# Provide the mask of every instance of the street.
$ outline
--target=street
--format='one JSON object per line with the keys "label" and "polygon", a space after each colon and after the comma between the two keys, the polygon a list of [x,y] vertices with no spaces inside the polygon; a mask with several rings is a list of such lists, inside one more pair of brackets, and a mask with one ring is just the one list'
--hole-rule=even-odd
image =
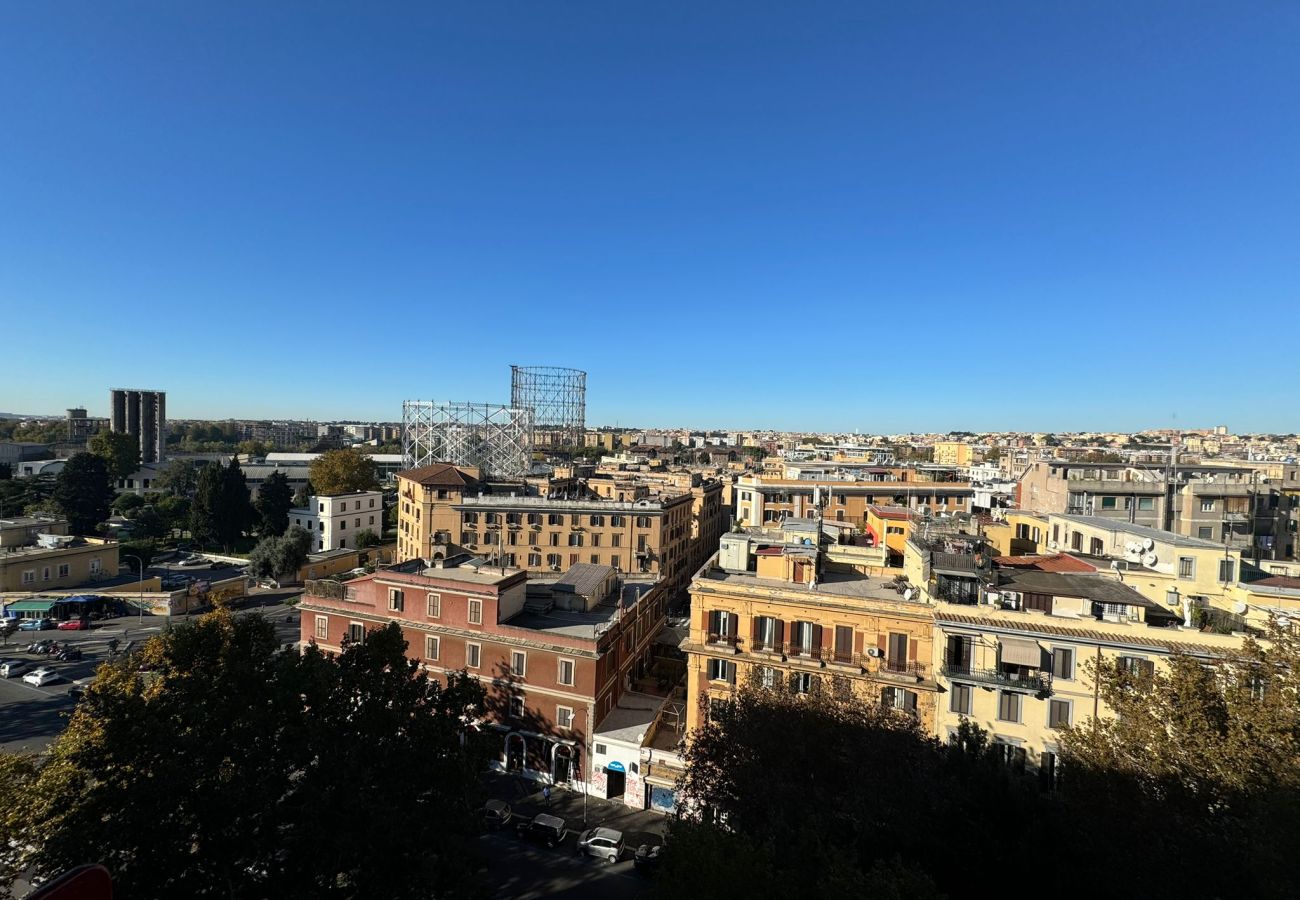
{"label": "street", "polygon": [[[32,664],[26,671],[8,679],[0,679],[0,749],[8,751],[42,752],[63,729],[73,705],[67,695],[75,680],[91,678],[98,664],[109,657],[108,641],[117,639],[121,648],[130,640],[140,641],[159,633],[168,625],[165,617],[132,615],[99,621],[89,631],[19,631],[0,641],[0,658],[25,660]],[[285,643],[295,642],[300,638],[297,609],[282,602],[297,592],[282,591],[264,595],[263,599],[273,605],[237,610],[236,615],[261,613],[273,621],[278,636]],[[34,642],[47,639],[70,643],[83,651],[84,659],[72,662],[58,662],[42,655],[27,653],[22,649]],[[61,676],[60,681],[38,687],[23,682],[20,675],[42,666],[56,670]],[[186,617],[180,616],[174,622],[183,622]]]}

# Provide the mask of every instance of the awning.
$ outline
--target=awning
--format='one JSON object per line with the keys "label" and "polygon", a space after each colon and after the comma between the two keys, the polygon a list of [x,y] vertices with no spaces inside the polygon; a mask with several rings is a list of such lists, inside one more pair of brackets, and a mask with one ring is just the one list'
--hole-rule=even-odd
{"label": "awning", "polygon": [[1042,667],[1042,651],[1038,643],[1033,641],[1011,638],[1002,638],[1000,642],[1001,648],[1001,662],[1005,664],[1023,665],[1037,669]]}
{"label": "awning", "polygon": [[51,600],[23,600],[8,604],[5,608],[5,613],[16,612],[49,612],[57,601]]}

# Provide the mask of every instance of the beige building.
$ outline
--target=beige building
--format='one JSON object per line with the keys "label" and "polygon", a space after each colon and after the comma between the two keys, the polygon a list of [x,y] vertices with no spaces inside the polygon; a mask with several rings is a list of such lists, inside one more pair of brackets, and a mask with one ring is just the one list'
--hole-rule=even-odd
{"label": "beige building", "polygon": [[970,444],[959,441],[938,441],[933,444],[933,462],[938,465],[969,466],[972,461],[972,448]]}
{"label": "beige building", "polygon": [[480,483],[476,473],[442,463],[398,474],[398,560],[444,558],[463,549],[503,565],[520,568],[537,576],[565,571],[580,563],[610,566],[619,572],[663,577],[669,592],[684,589],[693,571],[703,563],[730,522],[721,504],[722,483],[687,474],[666,479],[642,478],[621,472],[617,477],[597,476],[567,485],[563,491],[551,486],[544,495],[527,495],[525,486]]}
{"label": "beige building", "polygon": [[114,578],[118,572],[118,547],[117,542],[95,538],[57,536],[48,541],[49,546],[31,545],[0,548],[0,591],[9,592],[56,590],[92,584],[96,581]]}
{"label": "beige building", "polygon": [[817,539],[818,523],[801,519],[778,531],[749,530],[724,535],[718,552],[692,582],[690,632],[684,647],[688,654],[687,729],[698,726],[702,698],[723,697],[748,678],[768,687],[783,686],[798,693],[822,690],[865,697],[909,711],[929,727],[933,727],[937,687],[931,665],[932,614],[916,593],[901,593],[892,581],[832,563],[831,547]]}

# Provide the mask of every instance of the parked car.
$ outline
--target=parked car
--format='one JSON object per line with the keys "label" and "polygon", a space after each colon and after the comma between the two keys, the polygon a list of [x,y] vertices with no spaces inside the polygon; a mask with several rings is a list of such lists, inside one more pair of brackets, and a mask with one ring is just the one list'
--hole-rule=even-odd
{"label": "parked car", "polygon": [[486,826],[490,829],[500,828],[508,824],[512,818],[511,806],[504,801],[495,799],[486,801],[483,812]]}
{"label": "parked car", "polygon": [[663,844],[642,844],[635,850],[634,863],[635,869],[642,875],[651,876],[658,870],[661,853],[663,849]]}
{"label": "parked car", "polygon": [[617,861],[621,855],[624,847],[623,833],[613,829],[598,827],[584,832],[579,836],[577,844],[577,852],[582,855],[593,856],[601,859],[611,864]]}
{"label": "parked car", "polygon": [[177,565],[184,567],[195,567],[209,564],[209,560],[199,555],[192,555],[180,561]]}
{"label": "parked car", "polygon": [[25,660],[13,659],[0,660],[0,678],[10,678],[20,673],[28,667],[29,663]]}
{"label": "parked car", "polygon": [[517,834],[522,838],[545,844],[552,849],[562,843],[568,832],[565,821],[559,817],[543,813],[537,815],[531,820],[520,822],[517,828]]}
{"label": "parked car", "polygon": [[74,703],[80,703],[84,698],[86,690],[96,679],[92,677],[91,678],[75,681],[67,694],[68,698]]}
{"label": "parked car", "polygon": [[38,631],[47,630],[54,627],[53,621],[47,618],[34,618],[22,620],[19,625],[20,630]]}
{"label": "parked car", "polygon": [[56,627],[59,630],[89,630],[91,626],[88,619],[70,619],[70,620],[59,622]]}
{"label": "parked car", "polygon": [[23,682],[37,686],[42,686],[59,680],[60,676],[55,670],[43,667],[30,672],[22,677]]}

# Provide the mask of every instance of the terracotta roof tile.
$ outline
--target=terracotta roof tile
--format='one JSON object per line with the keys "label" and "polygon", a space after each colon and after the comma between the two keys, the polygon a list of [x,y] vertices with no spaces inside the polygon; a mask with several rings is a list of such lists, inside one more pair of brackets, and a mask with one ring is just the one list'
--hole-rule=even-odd
{"label": "terracotta roof tile", "polygon": [[1089,573],[1098,571],[1098,567],[1064,553],[1050,556],[1033,555],[996,557],[994,561],[999,565],[1012,568],[1024,568],[1050,572],[1066,573],[1070,572]]}
{"label": "terracotta roof tile", "polygon": [[[1136,634],[1118,635],[1093,629],[1069,627],[1045,623],[1043,617],[1037,616],[1020,621],[990,618],[940,611],[935,613],[935,622],[941,624],[946,623],[981,628],[998,629],[1060,637],[1126,647],[1143,647],[1167,652],[1175,650],[1207,657],[1221,657],[1226,655],[1225,648],[1188,642],[1163,640]],[[1174,633],[1184,633],[1179,629],[1173,629]]]}
{"label": "terracotta roof tile", "polygon": [[425,466],[399,472],[397,476],[427,486],[463,487],[476,483],[477,479],[449,463],[435,463]]}
{"label": "terracotta roof tile", "polygon": [[1284,576],[1272,576],[1250,582],[1249,586],[1259,586],[1292,589],[1300,589],[1300,577]]}

